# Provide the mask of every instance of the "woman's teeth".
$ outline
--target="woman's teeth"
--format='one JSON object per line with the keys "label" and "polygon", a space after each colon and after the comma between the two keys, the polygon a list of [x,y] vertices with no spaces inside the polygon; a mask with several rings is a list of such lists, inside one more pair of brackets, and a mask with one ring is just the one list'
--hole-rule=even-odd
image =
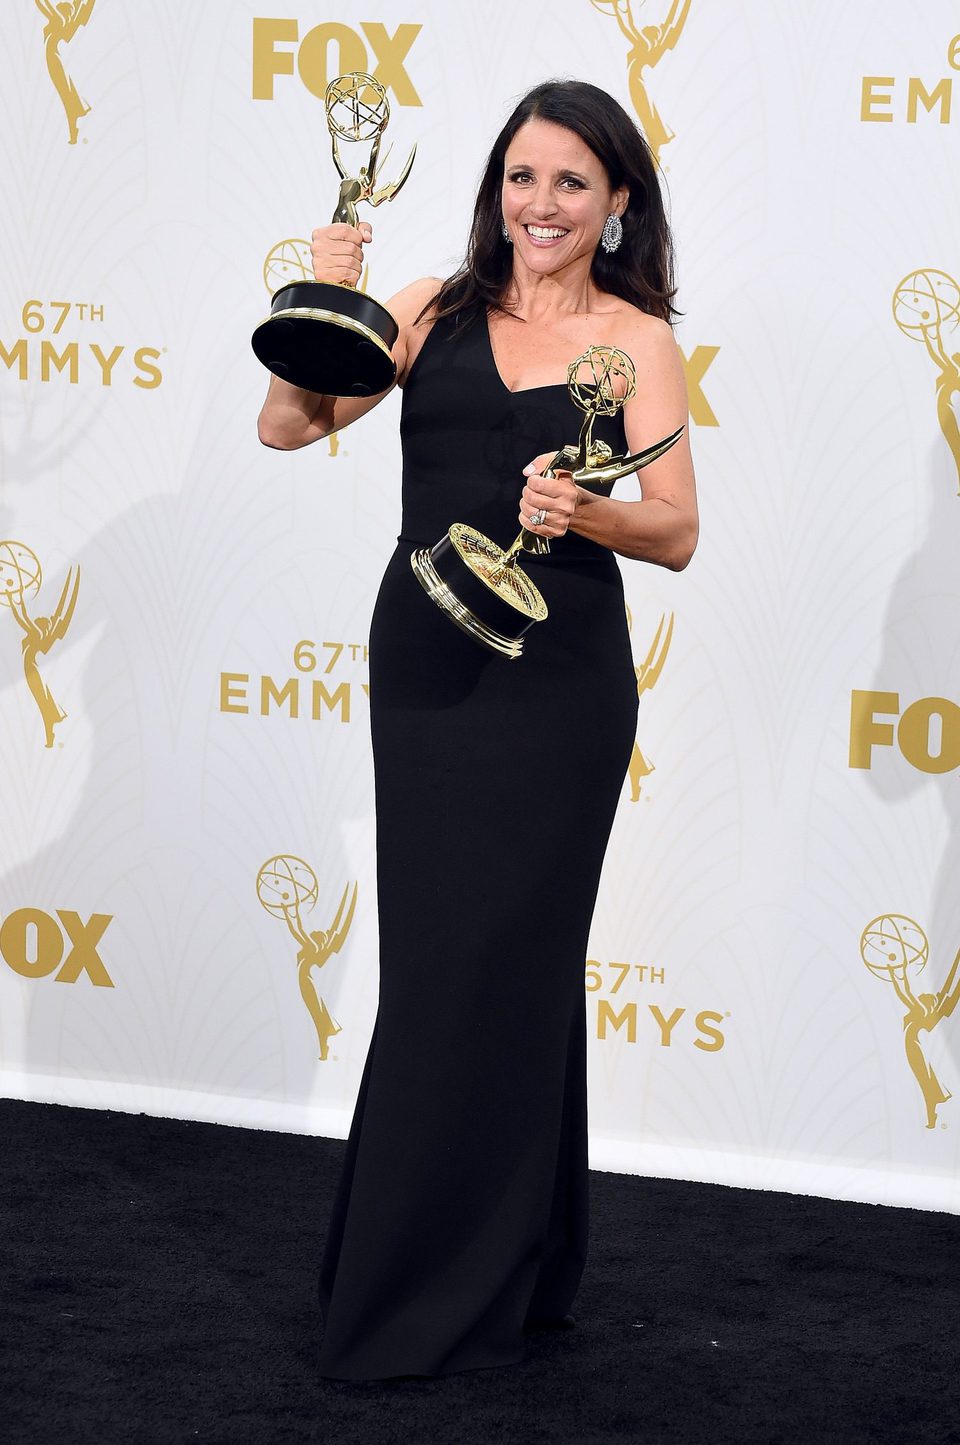
{"label": "woman's teeth", "polygon": [[562,228],[552,227],[543,227],[528,225],[524,228],[529,236],[536,241],[550,241],[558,239],[567,234],[566,230]]}

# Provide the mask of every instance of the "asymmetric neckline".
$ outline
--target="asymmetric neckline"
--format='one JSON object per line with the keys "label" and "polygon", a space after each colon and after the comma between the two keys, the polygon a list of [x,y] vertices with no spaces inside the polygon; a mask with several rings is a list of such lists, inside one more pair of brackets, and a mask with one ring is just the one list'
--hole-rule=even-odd
{"label": "asymmetric neckline", "polygon": [[504,391],[511,395],[518,395],[554,389],[561,387],[566,391],[567,385],[566,381],[513,389],[506,384],[500,371],[493,345],[489,324],[489,311],[484,315],[484,328],[487,345],[493,370]]}
{"label": "asymmetric neckline", "polygon": [[[482,312],[458,330],[453,315],[437,319],[413,363],[403,391],[400,425],[403,453],[401,537],[420,546],[432,546],[455,519],[497,539],[514,535],[524,469],[535,456],[554,453],[564,444],[574,444],[584,419],[563,381],[511,392],[498,374]],[[605,442],[615,454],[626,451],[623,421],[620,414],[595,418],[594,439]],[[608,552],[588,539],[570,535],[554,551],[566,561],[597,560]]]}

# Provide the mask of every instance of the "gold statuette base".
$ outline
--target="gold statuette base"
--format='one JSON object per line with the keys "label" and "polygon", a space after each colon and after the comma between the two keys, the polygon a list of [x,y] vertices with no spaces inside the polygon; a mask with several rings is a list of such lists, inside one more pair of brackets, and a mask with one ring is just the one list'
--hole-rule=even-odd
{"label": "gold statuette base", "polygon": [[531,621],[536,622],[544,620],[548,614],[547,606],[540,592],[516,563],[507,566],[505,550],[493,542],[478,530],[465,524],[455,523],[449,529],[449,538],[465,566],[502,601]]}
{"label": "gold statuette base", "polygon": [[505,565],[505,551],[475,528],[455,523],[433,548],[416,550],[411,557],[412,570],[432,601],[459,628],[489,650],[515,661],[522,655],[524,635],[534,623],[545,619],[549,612],[541,594],[517,565]]}
{"label": "gold statuette base", "polygon": [[415,575],[432,601],[465,633],[486,647],[512,660],[518,659],[522,655],[523,639],[511,638],[496,631],[480,620],[450,589],[438,572],[431,557],[431,549],[424,548],[411,555],[411,565]]}

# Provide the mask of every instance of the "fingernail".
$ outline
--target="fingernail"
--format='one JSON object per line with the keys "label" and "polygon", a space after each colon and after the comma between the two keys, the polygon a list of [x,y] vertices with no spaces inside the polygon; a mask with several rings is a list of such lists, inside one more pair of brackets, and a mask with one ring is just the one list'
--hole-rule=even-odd
{"label": "fingernail", "polygon": [[531,475],[535,473],[535,467],[533,463],[527,465],[523,470],[523,475]]}

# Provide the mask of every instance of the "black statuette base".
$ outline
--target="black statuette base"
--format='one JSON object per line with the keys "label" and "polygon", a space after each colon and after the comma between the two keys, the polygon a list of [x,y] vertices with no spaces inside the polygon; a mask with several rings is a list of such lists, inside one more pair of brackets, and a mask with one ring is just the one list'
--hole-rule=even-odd
{"label": "black statuette base", "polygon": [[277,376],[301,388],[327,395],[366,397],[385,391],[397,378],[391,350],[400,332],[396,321],[386,308],[365,294],[344,286],[318,282],[297,282],[280,289],[273,297],[270,316],[253,332],[252,348],[263,365]]}

